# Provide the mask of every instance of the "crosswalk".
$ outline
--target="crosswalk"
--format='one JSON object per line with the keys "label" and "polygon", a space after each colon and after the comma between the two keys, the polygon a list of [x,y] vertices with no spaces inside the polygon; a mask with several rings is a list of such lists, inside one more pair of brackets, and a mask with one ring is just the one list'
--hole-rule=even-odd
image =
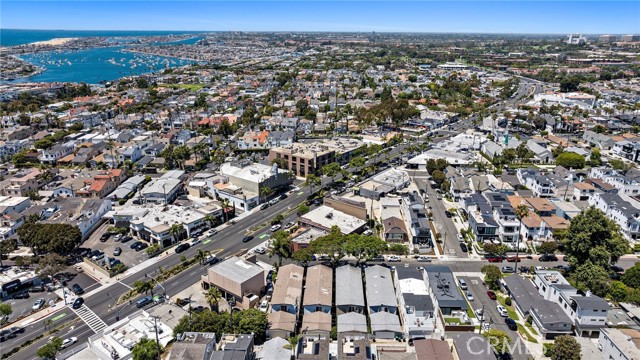
{"label": "crosswalk", "polygon": [[103,330],[107,327],[107,324],[101,319],[91,310],[87,306],[83,304],[79,309],[72,309],[87,325],[92,330],[97,333]]}

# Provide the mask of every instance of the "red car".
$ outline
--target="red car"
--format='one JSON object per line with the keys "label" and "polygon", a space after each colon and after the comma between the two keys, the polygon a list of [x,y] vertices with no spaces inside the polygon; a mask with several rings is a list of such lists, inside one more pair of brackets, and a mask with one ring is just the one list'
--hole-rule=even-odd
{"label": "red car", "polygon": [[507,262],[521,262],[522,260],[522,258],[520,257],[512,256],[507,258]]}
{"label": "red car", "polygon": [[496,294],[492,291],[487,291],[487,293],[488,297],[492,300],[496,300]]}
{"label": "red car", "polygon": [[504,260],[500,257],[491,257],[487,258],[488,261],[494,263],[498,263],[503,261]]}

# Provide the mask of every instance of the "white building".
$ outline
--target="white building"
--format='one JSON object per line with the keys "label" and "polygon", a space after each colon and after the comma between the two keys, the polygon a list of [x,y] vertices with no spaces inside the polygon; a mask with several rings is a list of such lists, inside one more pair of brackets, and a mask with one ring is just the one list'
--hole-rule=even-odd
{"label": "white building", "polygon": [[184,175],[184,171],[178,170],[173,170],[166,173],[159,178],[153,180],[146,185],[141,192],[141,196],[146,203],[172,203],[175,199],[182,186],[182,178]]}
{"label": "white building", "polygon": [[603,359],[616,360],[636,360],[640,359],[640,331],[633,329],[602,328],[598,342],[601,349]]}
{"label": "white building", "polygon": [[590,205],[594,206],[601,211],[608,217],[614,220],[620,227],[623,233],[629,240],[634,239],[638,239],[640,236],[640,208],[632,204],[631,200],[628,196],[610,193],[596,193],[589,198]]}
{"label": "white building", "polygon": [[607,301],[588,292],[585,296],[579,294],[577,289],[570,285],[568,281],[557,271],[538,270],[535,274],[533,281],[540,295],[546,300],[559,304],[562,309],[566,314],[574,323],[574,331],[579,336],[585,336],[592,337],[600,332],[602,328],[606,328],[607,317],[609,306]]}

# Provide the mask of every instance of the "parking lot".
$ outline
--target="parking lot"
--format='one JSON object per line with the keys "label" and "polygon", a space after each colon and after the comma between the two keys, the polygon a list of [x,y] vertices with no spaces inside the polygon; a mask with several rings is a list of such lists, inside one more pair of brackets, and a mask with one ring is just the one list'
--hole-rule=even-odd
{"label": "parking lot", "polygon": [[[104,243],[99,239],[106,233],[108,228],[113,225],[106,223],[98,228],[83,244],[82,247],[94,250],[99,250],[105,253],[105,258],[108,257],[114,258],[120,260],[125,265],[130,268],[148,259],[147,255],[145,251],[136,251],[130,248],[130,245],[134,243],[137,240],[134,238],[123,243],[115,241],[115,235],[110,236]],[[121,254],[117,256],[113,254],[116,247],[121,248]]]}

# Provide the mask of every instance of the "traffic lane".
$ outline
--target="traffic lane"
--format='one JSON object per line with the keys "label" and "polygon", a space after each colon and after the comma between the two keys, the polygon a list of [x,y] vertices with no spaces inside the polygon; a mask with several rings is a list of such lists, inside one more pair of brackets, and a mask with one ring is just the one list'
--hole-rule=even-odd
{"label": "traffic lane", "polygon": [[[37,350],[47,344],[52,337],[56,336],[64,340],[68,338],[75,337],[78,339],[76,343],[68,347],[59,354],[67,354],[72,353],[75,349],[76,351],[82,347],[86,346],[86,342],[89,337],[95,334],[91,329],[82,322],[78,322],[77,325],[68,327],[60,332],[45,338],[41,339],[22,349],[11,358],[14,359],[22,360],[39,359],[36,355]],[[68,358],[58,355],[56,359],[63,359]]]}
{"label": "traffic lane", "polygon": [[[25,332],[19,335],[15,338],[9,340],[2,343],[0,347],[0,355],[7,352],[29,340],[33,339],[45,331],[45,322],[50,319],[60,319],[53,322],[53,327],[56,327],[75,317],[75,315],[68,307],[63,310],[56,312],[53,316],[49,316],[30,323],[28,325],[24,326]],[[20,321],[13,326],[22,326]]]}
{"label": "traffic lane", "polygon": [[[480,308],[484,305],[485,321],[490,324],[490,328],[500,330],[506,333],[511,340],[511,345],[515,344],[516,340],[520,342],[518,332],[508,328],[503,317],[499,314],[496,308],[498,302],[490,299],[487,294],[488,288],[483,284],[482,279],[475,277],[461,277],[464,278],[468,286],[469,290],[474,296],[474,300],[472,306],[474,306],[474,310]],[[525,355],[520,355],[514,354],[514,359],[526,359]]]}
{"label": "traffic lane", "polygon": [[103,285],[95,279],[88,275],[82,272],[76,275],[73,279],[67,282],[67,289],[71,291],[73,284],[77,284],[82,287],[85,293],[94,290]]}
{"label": "traffic lane", "polygon": [[457,237],[458,231],[453,223],[452,219],[446,217],[445,213],[446,209],[443,202],[437,199],[438,193],[430,187],[426,180],[422,179],[417,179],[426,190],[429,196],[429,200],[425,204],[433,215],[436,227],[441,226],[437,230],[441,233],[443,244],[445,254],[451,254],[452,250],[456,257],[468,257],[467,253],[462,252]]}

